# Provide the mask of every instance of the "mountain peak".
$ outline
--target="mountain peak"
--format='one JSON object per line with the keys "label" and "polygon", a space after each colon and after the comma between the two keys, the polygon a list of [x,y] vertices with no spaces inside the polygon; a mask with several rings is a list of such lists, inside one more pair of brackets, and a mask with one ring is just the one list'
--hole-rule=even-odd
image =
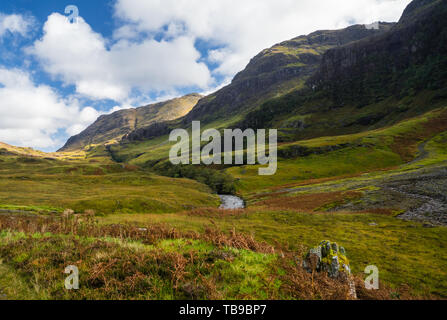
{"label": "mountain peak", "polygon": [[122,137],[139,128],[166,121],[174,120],[186,115],[197,103],[203,96],[197,93],[193,93],[177,98],[166,101],[152,104],[141,107],[121,110],[106,115],[102,115],[91,125],[81,133],[70,138],[64,146],[58,151],[69,151],[82,149],[90,145],[107,144],[119,141]]}
{"label": "mountain peak", "polygon": [[418,15],[421,15],[421,12],[430,7],[443,1],[444,0],[414,0],[405,9],[399,22],[401,23],[407,21],[408,21]]}

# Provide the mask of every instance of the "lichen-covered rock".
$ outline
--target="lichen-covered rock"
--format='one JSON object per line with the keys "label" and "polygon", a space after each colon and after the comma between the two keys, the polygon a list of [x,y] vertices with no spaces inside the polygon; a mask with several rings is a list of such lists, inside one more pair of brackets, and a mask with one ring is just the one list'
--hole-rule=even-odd
{"label": "lichen-covered rock", "polygon": [[339,247],[337,243],[332,243],[326,240],[327,241],[322,241],[318,247],[310,250],[310,251],[303,263],[303,267],[307,269],[310,272],[314,271],[323,272],[328,272],[330,277],[335,278],[339,275],[340,272],[343,272],[349,275],[351,272],[349,264],[349,261],[346,256],[346,251],[343,247]]}
{"label": "lichen-covered rock", "polygon": [[327,240],[320,242],[319,246],[310,250],[303,262],[303,267],[309,272],[328,272],[329,277],[347,282],[350,287],[350,294],[352,298],[356,298],[355,286],[352,278],[351,271],[345,248],[340,246],[336,242],[332,243]]}

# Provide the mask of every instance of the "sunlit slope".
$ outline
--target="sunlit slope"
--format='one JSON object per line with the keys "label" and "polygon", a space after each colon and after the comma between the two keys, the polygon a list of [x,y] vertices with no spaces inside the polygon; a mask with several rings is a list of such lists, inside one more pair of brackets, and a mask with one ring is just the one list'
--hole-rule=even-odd
{"label": "sunlit slope", "polygon": [[[384,169],[389,169],[406,163],[414,159],[419,152],[418,147],[422,143],[447,130],[447,108],[441,108],[398,123],[389,127],[353,134],[325,137],[280,144],[278,148],[278,169],[275,175],[267,177],[259,176],[258,171],[259,166],[235,166],[225,170],[240,181],[236,184],[238,190],[243,193],[256,193],[273,187],[299,183],[306,180],[336,177]],[[168,135],[151,140],[112,146],[110,149],[115,158],[121,161],[152,168],[161,162],[168,161],[169,151],[173,144],[168,141]]]}
{"label": "sunlit slope", "polygon": [[278,152],[279,157],[278,169],[277,173],[267,179],[258,175],[258,166],[246,166],[229,168],[228,172],[240,180],[238,186],[243,193],[256,193],[277,186],[284,186],[296,184],[306,180],[328,178],[362,173],[384,169],[389,169],[406,163],[414,159],[418,153],[418,145],[447,130],[447,108],[442,108],[430,112],[418,117],[401,122],[391,127],[349,135],[326,137],[280,145]]}
{"label": "sunlit slope", "polygon": [[[107,214],[129,212],[174,212],[196,207],[208,206],[215,207],[219,204],[217,196],[213,195],[208,187],[191,180],[161,177],[134,166],[114,163],[107,155],[106,151],[80,155],[79,160],[59,160],[43,153],[35,152],[17,154],[4,148],[0,154],[0,208],[11,210],[51,211],[58,212],[70,207],[79,212],[90,209],[94,210],[99,214]],[[64,154],[69,159],[73,157]]]}
{"label": "sunlit slope", "polygon": [[143,107],[120,110],[108,115],[102,115],[91,125],[79,134],[70,138],[60,151],[68,151],[83,150],[84,148],[96,145],[101,145],[119,142],[123,136],[139,128],[162,122],[176,119],[186,115],[197,103],[203,97],[199,94],[190,94],[185,96],[158,103],[148,105]]}

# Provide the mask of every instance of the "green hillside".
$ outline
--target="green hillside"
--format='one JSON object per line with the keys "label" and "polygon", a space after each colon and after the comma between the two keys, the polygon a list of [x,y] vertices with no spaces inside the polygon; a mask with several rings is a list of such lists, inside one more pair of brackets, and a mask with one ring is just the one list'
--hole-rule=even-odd
{"label": "green hillside", "polygon": [[86,210],[94,210],[98,214],[110,214],[116,212],[152,212],[176,212],[195,207],[218,205],[218,197],[212,194],[209,188],[194,181],[183,179],[175,179],[158,176],[135,166],[115,163],[105,155],[97,154],[82,155],[76,160],[70,159],[70,154],[66,154],[66,159],[58,159],[18,154],[0,151],[0,210],[24,211],[61,213],[67,207],[79,212]]}

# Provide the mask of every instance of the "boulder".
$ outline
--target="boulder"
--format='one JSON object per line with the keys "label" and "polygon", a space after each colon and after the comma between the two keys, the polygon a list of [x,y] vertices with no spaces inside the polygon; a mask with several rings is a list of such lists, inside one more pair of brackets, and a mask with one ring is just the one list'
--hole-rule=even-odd
{"label": "boulder", "polygon": [[309,272],[327,272],[328,276],[334,279],[337,279],[348,283],[350,288],[350,295],[352,298],[356,298],[356,294],[355,287],[348,258],[347,257],[345,248],[340,246],[337,243],[326,240],[320,243],[319,246],[310,250],[303,262],[303,267]]}

